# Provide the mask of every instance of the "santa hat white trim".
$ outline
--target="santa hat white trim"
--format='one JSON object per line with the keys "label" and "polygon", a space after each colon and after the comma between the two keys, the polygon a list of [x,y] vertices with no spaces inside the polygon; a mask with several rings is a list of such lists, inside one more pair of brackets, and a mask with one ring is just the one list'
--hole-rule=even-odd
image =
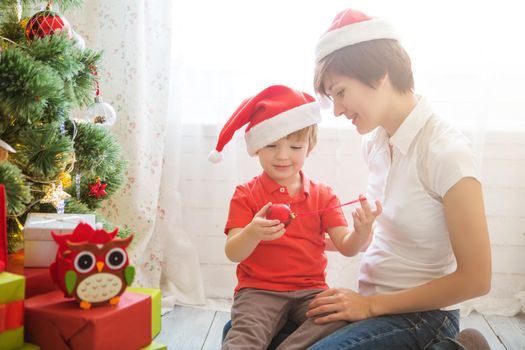
{"label": "santa hat white trim", "polygon": [[337,29],[334,29],[326,33],[320,38],[316,48],[316,62],[320,62],[325,57],[335,51],[344,47],[362,42],[380,39],[390,39],[399,40],[399,37],[394,28],[390,23],[383,19],[377,18],[373,18],[368,20],[347,25]]}
{"label": "santa hat white trim", "polygon": [[320,108],[318,102],[312,102],[304,104],[288,110],[260,123],[256,124],[245,133],[245,138],[249,156],[255,156],[258,150],[294,132],[306,127],[321,122]]}

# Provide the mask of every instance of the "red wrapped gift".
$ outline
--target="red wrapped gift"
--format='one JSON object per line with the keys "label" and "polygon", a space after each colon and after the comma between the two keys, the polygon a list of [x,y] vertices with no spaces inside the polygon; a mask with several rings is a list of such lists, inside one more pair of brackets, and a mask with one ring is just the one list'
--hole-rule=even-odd
{"label": "red wrapped gift", "polygon": [[25,295],[26,299],[42,294],[52,291],[59,290],[58,286],[53,282],[50,275],[49,268],[25,268],[23,273],[26,278],[26,286]]}
{"label": "red wrapped gift", "polygon": [[64,299],[62,291],[54,291],[25,300],[25,335],[26,341],[39,345],[42,350],[93,350],[104,349],[135,350],[150,344],[151,340],[151,299],[149,295],[127,292],[122,295],[119,304],[113,307],[108,305],[101,306],[86,310],[80,309],[76,301],[72,299]]}
{"label": "red wrapped gift", "polygon": [[7,271],[20,275],[24,275],[26,279],[25,296],[26,299],[42,294],[59,289],[57,285],[53,282],[48,268],[24,268],[24,251],[19,251],[8,256],[8,266]]}

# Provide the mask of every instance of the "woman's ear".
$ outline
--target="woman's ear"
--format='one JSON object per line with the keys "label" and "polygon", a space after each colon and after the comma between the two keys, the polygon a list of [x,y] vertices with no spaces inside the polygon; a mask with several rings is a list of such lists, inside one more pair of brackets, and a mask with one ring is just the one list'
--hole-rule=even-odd
{"label": "woman's ear", "polygon": [[387,71],[381,79],[380,77],[379,84],[381,86],[383,86],[388,80],[389,82],[389,76]]}

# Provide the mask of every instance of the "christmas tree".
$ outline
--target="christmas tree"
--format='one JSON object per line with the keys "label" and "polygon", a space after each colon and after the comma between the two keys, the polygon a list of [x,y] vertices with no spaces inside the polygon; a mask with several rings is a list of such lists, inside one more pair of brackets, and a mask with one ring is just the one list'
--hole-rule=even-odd
{"label": "christmas tree", "polygon": [[[0,183],[5,184],[7,201],[8,229],[8,245],[11,252],[23,246],[23,224],[29,212],[64,213],[93,213],[114,193],[120,188],[124,180],[125,163],[120,146],[109,127],[115,120],[114,110],[100,99],[98,80],[102,54],[88,48],[62,13],[73,7],[82,5],[80,0],[58,0],[44,4],[40,11],[36,10],[41,3],[27,0],[0,0]],[[77,120],[72,116],[83,110],[84,120]],[[109,231],[113,225],[97,217]]]}

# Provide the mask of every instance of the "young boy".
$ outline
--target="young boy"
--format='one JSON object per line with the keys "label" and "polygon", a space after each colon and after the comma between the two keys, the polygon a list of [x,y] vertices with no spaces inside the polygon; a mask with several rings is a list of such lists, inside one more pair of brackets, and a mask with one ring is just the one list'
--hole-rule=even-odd
{"label": "young boy", "polygon": [[[220,161],[219,153],[237,130],[248,123],[245,133],[248,152],[251,156],[258,156],[263,173],[244,184],[237,186],[230,203],[230,208],[225,230],[227,237],[225,252],[231,261],[238,262],[237,271],[238,283],[235,289],[234,301],[231,312],[232,326],[225,338],[222,349],[266,349],[274,336],[289,319],[300,325],[277,349],[303,349],[347,323],[343,321],[318,326],[305,315],[309,302],[320,292],[328,288],[325,281],[326,257],[324,253],[326,231],[337,250],[347,256],[353,256],[368,245],[371,239],[372,225],[376,216],[381,213],[381,205],[377,202],[377,209],[372,211],[366,200],[361,201],[361,207],[353,213],[354,231],[350,232],[341,208],[323,210],[340,204],[339,200],[328,185],[310,180],[302,170],[303,164],[316,143],[317,124],[321,119],[319,108],[313,97],[305,93],[283,86],[271,86],[241,104],[222,129],[216,149],[210,156],[211,161]],[[313,213],[293,219],[287,227],[278,220],[265,219],[266,214],[272,203],[287,203],[295,213]]]}

